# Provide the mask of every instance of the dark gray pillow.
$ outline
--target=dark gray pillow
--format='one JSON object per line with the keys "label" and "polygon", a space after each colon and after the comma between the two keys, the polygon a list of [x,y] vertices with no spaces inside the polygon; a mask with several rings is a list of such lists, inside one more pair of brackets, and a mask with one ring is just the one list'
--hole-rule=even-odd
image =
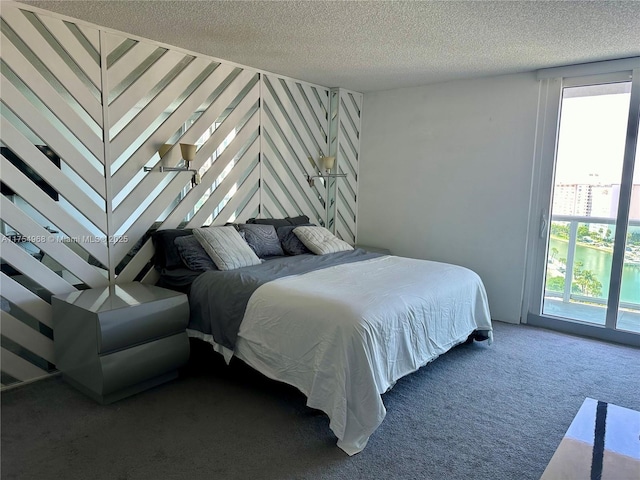
{"label": "dark gray pillow", "polygon": [[217,270],[216,265],[193,234],[175,238],[174,242],[176,247],[183,262],[190,270],[197,271]]}
{"label": "dark gray pillow", "polygon": [[293,232],[294,229],[301,225],[293,225],[289,226],[284,226],[277,229],[277,234],[284,251],[287,255],[297,255],[311,253],[311,252]]}
{"label": "dark gray pillow", "polygon": [[283,256],[284,254],[276,231],[274,225],[252,224],[241,224],[238,229],[244,233],[245,240],[253,250],[258,257],[262,258],[272,256]]}
{"label": "dark gray pillow", "polygon": [[310,220],[308,216],[304,215],[299,215],[301,216],[293,217],[286,217],[286,219],[291,225],[302,226],[310,225]]}
{"label": "dark gray pillow", "polygon": [[293,225],[286,219],[276,219],[270,218],[260,219],[252,218],[247,220],[247,224],[273,225],[276,228],[283,226]]}
{"label": "dark gray pillow", "polygon": [[155,231],[152,235],[152,241],[155,249],[154,260],[155,267],[159,270],[166,269],[171,269],[182,268],[183,262],[175,245],[174,240],[181,236],[192,235],[192,229],[167,229]]}
{"label": "dark gray pillow", "polygon": [[287,217],[282,219],[266,218],[251,218],[246,221],[246,224],[254,224],[273,225],[276,229],[284,226],[295,225],[305,225],[309,224],[310,220],[308,216],[304,215],[300,215],[296,217]]}

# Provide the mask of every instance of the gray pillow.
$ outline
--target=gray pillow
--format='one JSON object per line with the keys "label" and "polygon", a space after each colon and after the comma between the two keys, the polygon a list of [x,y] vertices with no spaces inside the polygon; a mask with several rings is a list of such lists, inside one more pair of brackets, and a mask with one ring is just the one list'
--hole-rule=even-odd
{"label": "gray pillow", "polygon": [[274,219],[270,218],[262,219],[251,218],[247,220],[246,224],[255,224],[268,225],[272,225],[277,228],[282,226],[286,226],[293,225],[286,219]]}
{"label": "gray pillow", "polygon": [[215,264],[194,235],[188,235],[175,238],[174,243],[184,263],[190,270],[199,271],[216,270],[217,268]]}
{"label": "gray pillow", "polygon": [[297,225],[290,225],[277,228],[277,234],[281,242],[282,248],[287,255],[296,255],[312,253],[293,232]]}
{"label": "gray pillow", "polygon": [[318,255],[340,252],[355,249],[351,245],[333,235],[330,231],[323,227],[317,226],[298,226],[293,231],[296,236],[302,241],[309,250]]}
{"label": "gray pillow", "polygon": [[251,218],[246,221],[247,224],[258,224],[273,225],[276,229],[280,227],[294,225],[305,225],[309,224],[310,220],[308,216],[304,215],[300,215],[296,217],[287,217],[282,219],[266,218]]}
{"label": "gray pillow", "polygon": [[261,264],[260,260],[239,233],[233,226],[224,226],[222,227],[210,227],[194,229],[193,233],[198,241],[213,260],[218,269],[223,270],[231,270],[247,266],[256,265]]}
{"label": "gray pillow", "polygon": [[192,229],[166,229],[156,231],[152,233],[152,241],[155,249],[154,260],[155,268],[159,270],[166,269],[172,269],[181,268],[183,263],[174,241],[177,237],[181,236],[192,235]]}
{"label": "gray pillow", "polygon": [[274,225],[256,224],[241,224],[239,227],[240,232],[244,232],[246,242],[258,257],[262,258],[272,256],[283,256],[284,254],[276,231]]}
{"label": "gray pillow", "polygon": [[298,225],[300,226],[305,225],[309,225],[310,220],[308,216],[304,215],[300,215],[296,217],[286,217],[286,220],[292,225]]}

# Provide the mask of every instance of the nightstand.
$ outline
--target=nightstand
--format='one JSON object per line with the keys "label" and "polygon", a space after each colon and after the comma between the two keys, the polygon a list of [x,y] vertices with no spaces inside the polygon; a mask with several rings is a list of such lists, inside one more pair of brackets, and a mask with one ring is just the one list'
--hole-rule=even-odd
{"label": "nightstand", "polygon": [[52,297],[54,344],[56,366],[62,373],[64,379],[84,393],[103,404],[114,402],[177,377],[179,368],[189,360],[189,342],[186,332],[189,316],[188,300],[185,294],[154,286],[135,282],[126,284],[83,290]]}

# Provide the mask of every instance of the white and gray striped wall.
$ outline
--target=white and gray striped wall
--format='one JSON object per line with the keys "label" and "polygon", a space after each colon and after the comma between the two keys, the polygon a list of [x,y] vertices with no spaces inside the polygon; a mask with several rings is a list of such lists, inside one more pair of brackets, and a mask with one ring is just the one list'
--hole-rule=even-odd
{"label": "white and gray striped wall", "polygon": [[[317,224],[325,225],[349,243],[356,243],[356,230],[362,93],[320,86],[168,46],[23,5],[3,2],[1,14],[0,65],[0,140],[2,148],[0,175],[3,187],[0,203],[2,272],[0,278],[1,387],[43,377],[55,371],[50,297],[79,289],[138,280],[154,284],[157,274],[150,264],[154,249],[146,234],[152,227],[161,229],[240,222],[252,217],[279,217],[306,214]],[[198,143],[198,151],[191,167],[199,170],[203,181],[192,187],[189,172],[144,172],[143,167],[181,166],[179,143]],[[318,158],[320,152],[337,156],[335,172],[347,174],[346,178],[320,180],[311,188],[304,177],[318,172],[307,157]],[[161,160],[157,152],[164,143],[176,144]],[[60,159],[57,164],[46,157],[47,151]]]}

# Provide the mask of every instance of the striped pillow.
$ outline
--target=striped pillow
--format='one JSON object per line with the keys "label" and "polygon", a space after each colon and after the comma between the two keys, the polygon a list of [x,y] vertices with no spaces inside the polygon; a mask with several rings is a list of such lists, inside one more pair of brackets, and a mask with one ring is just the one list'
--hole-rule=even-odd
{"label": "striped pillow", "polygon": [[261,264],[260,260],[239,233],[233,226],[226,226],[222,227],[209,227],[193,229],[193,233],[198,241],[220,270],[231,270],[243,267]]}
{"label": "striped pillow", "polygon": [[302,226],[294,228],[293,232],[307,248],[317,255],[322,255],[330,253],[335,253],[349,250],[353,250],[353,246],[333,235],[330,231],[323,227],[315,226]]}

